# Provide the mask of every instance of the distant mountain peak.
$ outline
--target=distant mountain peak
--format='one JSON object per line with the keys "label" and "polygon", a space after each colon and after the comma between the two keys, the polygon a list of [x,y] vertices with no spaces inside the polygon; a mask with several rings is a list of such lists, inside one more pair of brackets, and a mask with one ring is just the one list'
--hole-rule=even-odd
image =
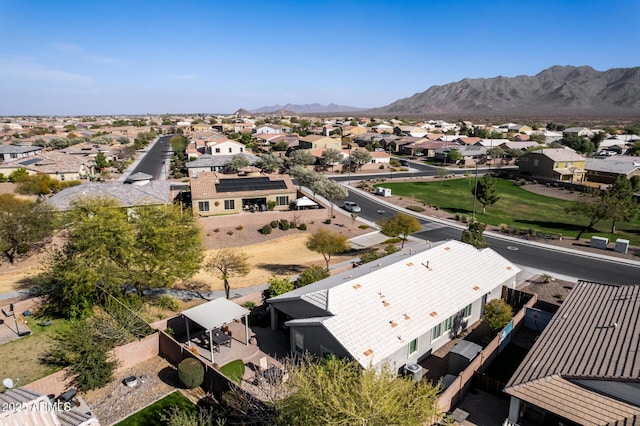
{"label": "distant mountain peak", "polygon": [[466,78],[460,81],[439,86],[432,86],[428,90],[397,101],[384,107],[368,110],[366,114],[407,115],[448,115],[485,116],[492,115],[515,116],[556,116],[560,115],[580,117],[637,116],[640,112],[640,67],[632,68],[618,68],[600,72],[587,65],[579,66],[563,66],[557,65],[546,69],[533,76],[522,75],[514,77],[499,76],[491,78]]}

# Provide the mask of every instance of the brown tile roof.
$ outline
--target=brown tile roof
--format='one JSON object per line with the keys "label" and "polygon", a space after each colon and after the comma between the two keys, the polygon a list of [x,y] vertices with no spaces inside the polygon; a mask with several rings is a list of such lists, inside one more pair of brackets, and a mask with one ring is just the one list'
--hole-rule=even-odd
{"label": "brown tile roof", "polygon": [[[633,390],[611,395],[606,394],[613,386],[628,387],[636,390],[640,380],[640,285],[619,286],[585,282],[581,282],[571,292],[511,379],[505,389],[506,393],[581,424],[608,424],[633,419],[630,424],[640,423],[640,397],[629,399],[628,394],[633,395]],[[600,390],[588,390],[587,384]]]}

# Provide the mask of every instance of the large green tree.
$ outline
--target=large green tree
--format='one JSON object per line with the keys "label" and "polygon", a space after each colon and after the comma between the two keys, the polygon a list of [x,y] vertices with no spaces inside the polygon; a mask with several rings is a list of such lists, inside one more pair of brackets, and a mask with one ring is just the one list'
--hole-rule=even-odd
{"label": "large green tree", "polygon": [[343,157],[341,152],[336,149],[327,149],[322,152],[322,157],[321,159],[324,170],[326,170],[330,167],[336,164],[340,163]]}
{"label": "large green tree", "polygon": [[273,172],[278,171],[282,168],[284,164],[284,160],[279,156],[271,153],[267,153],[262,155],[258,165],[262,171],[269,173]]}
{"label": "large green tree", "polygon": [[579,216],[586,218],[589,222],[577,235],[576,240],[579,240],[584,232],[588,230],[593,230],[593,227],[600,221],[609,217],[610,212],[603,193],[599,190],[594,188],[590,188],[585,191],[584,196],[580,199],[572,203],[572,204],[564,210],[568,214]]}
{"label": "large green tree", "polygon": [[326,263],[326,269],[329,270],[329,263],[333,255],[343,253],[349,249],[349,245],[346,236],[324,229],[320,228],[313,233],[307,240],[306,245],[308,249],[322,254]]}
{"label": "large green tree", "polygon": [[421,226],[418,220],[413,216],[402,213],[396,213],[394,216],[387,220],[381,222],[381,232],[385,235],[400,238],[402,242],[401,247],[403,249],[404,244],[408,238],[408,236],[420,230]]}
{"label": "large green tree", "polygon": [[497,194],[496,185],[496,181],[490,173],[483,176],[476,184],[472,190],[473,195],[482,205],[482,213],[486,215],[486,206],[495,204],[500,198]]}
{"label": "large green tree", "polygon": [[291,152],[288,156],[287,161],[287,167],[290,169],[295,166],[306,166],[314,164],[316,162],[316,158],[310,153],[305,150],[296,150]]}
{"label": "large green tree", "polygon": [[289,391],[286,397],[276,402],[279,417],[276,424],[321,425],[368,425],[375,426],[398,425],[416,426],[433,423],[444,417],[437,405],[438,387],[427,381],[414,382],[409,378],[399,377],[390,367],[362,369],[354,360],[331,358],[319,363],[307,359],[302,361],[299,366],[289,372],[289,379],[286,384]]}
{"label": "large green tree", "polygon": [[468,229],[463,230],[461,237],[461,241],[468,244],[472,245],[477,248],[483,248],[488,246],[484,238],[483,232],[486,228],[486,224],[474,221],[469,224]]}
{"label": "large green tree", "polygon": [[628,221],[634,218],[638,211],[638,204],[633,195],[633,186],[630,180],[624,176],[618,176],[614,182],[607,190],[604,196],[604,201],[608,211],[608,217],[612,220],[611,233],[615,233],[616,229],[616,223],[622,221]]}
{"label": "large green tree", "polygon": [[334,210],[334,203],[338,200],[346,198],[348,194],[347,189],[336,181],[328,179],[323,176],[311,184],[311,188],[313,192],[327,199],[330,203],[330,216],[333,216]]}
{"label": "large green tree", "polygon": [[506,303],[503,299],[493,299],[484,305],[484,309],[482,315],[482,320],[485,321],[490,328],[494,333],[507,325],[513,316],[513,312],[511,306]]}
{"label": "large green tree", "polygon": [[63,215],[65,224],[69,228],[67,240],[62,249],[53,254],[40,278],[50,306],[66,317],[77,318],[85,316],[100,297],[99,288],[110,294],[121,292],[127,285],[134,285],[140,294],[144,286],[155,287],[171,287],[177,280],[188,278],[199,270],[203,250],[199,228],[188,212],[182,212],[178,206],[141,206],[130,212],[113,199],[109,198],[78,199],[73,209]]}
{"label": "large green tree", "polygon": [[226,298],[230,299],[230,288],[229,279],[233,276],[246,276],[250,271],[250,266],[248,260],[248,256],[245,252],[232,249],[223,249],[214,253],[205,263],[205,270],[215,273],[216,272],[220,274],[220,277],[223,281]]}
{"label": "large green tree", "polygon": [[246,156],[242,154],[236,154],[225,164],[225,168],[229,171],[234,173],[241,169],[246,167],[250,165],[250,162]]}
{"label": "large green tree", "polygon": [[53,217],[49,209],[43,204],[38,204],[32,201],[17,197],[12,194],[0,194],[0,249],[9,262],[13,264],[18,256],[26,254],[32,250],[43,246],[49,239],[53,231]]}
{"label": "large green tree", "polygon": [[350,168],[351,166],[355,169],[360,169],[364,164],[368,164],[372,161],[372,157],[369,151],[362,149],[356,149],[351,152],[349,159]]}

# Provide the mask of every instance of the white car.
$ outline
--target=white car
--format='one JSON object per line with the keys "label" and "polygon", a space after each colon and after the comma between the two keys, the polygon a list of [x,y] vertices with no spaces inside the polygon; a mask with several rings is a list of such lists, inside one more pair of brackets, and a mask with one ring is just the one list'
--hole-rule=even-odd
{"label": "white car", "polygon": [[343,207],[346,210],[353,213],[357,213],[361,212],[361,208],[360,207],[357,203],[350,201],[345,201]]}

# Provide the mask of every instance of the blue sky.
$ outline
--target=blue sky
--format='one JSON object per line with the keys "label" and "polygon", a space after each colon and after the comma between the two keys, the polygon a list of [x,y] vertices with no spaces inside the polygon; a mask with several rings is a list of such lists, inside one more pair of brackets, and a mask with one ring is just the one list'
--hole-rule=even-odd
{"label": "blue sky", "polygon": [[231,113],[240,108],[252,109],[273,104],[333,103],[363,107],[382,106],[431,87],[468,78],[525,75],[533,75],[552,65],[588,65],[602,71],[612,68],[640,66],[640,0],[574,1],[527,0],[499,1],[468,0],[448,1],[193,1],[134,1],[0,0],[0,94],[0,115],[67,115],[172,113]]}

